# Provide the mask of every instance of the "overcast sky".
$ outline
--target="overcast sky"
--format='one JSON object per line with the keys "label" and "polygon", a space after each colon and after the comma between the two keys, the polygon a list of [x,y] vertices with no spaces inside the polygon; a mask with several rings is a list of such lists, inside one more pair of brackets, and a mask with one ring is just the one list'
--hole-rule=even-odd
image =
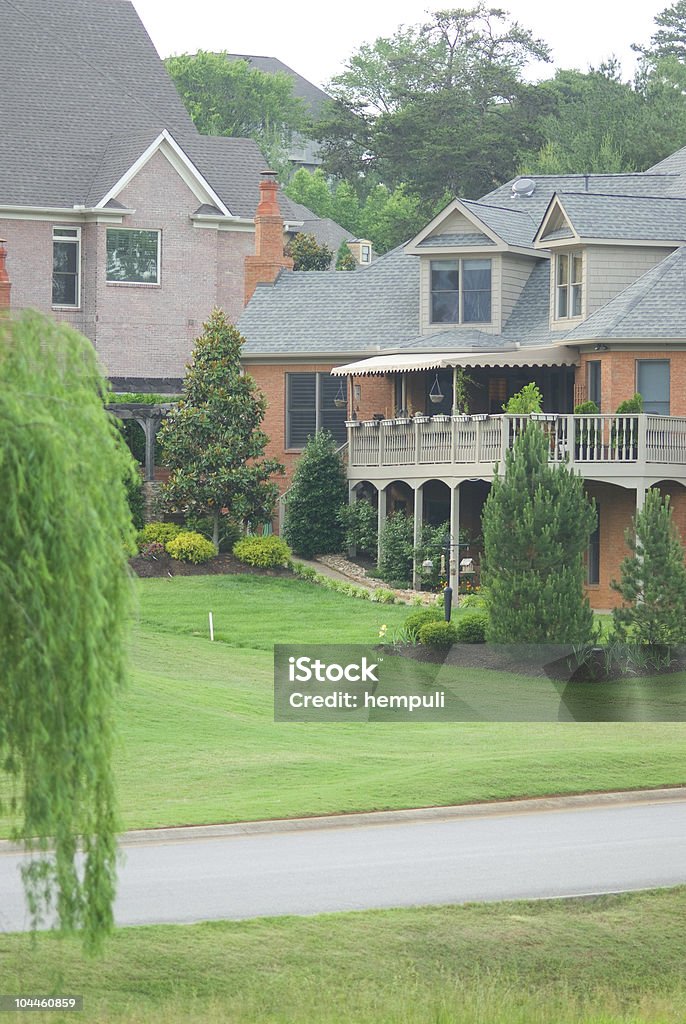
{"label": "overcast sky", "polygon": [[[210,0],[132,0],[161,57],[203,49],[226,50],[230,52],[274,56],[319,86],[341,70],[346,59],[362,44],[383,36],[391,36],[399,24],[416,24],[425,20],[425,11],[451,7],[447,0],[433,4],[420,0],[344,0],[336,5],[305,0],[251,0],[228,2]],[[613,54],[619,57],[628,76],[635,66],[630,44],[648,42],[653,32],[655,15],[670,5],[670,0],[647,0],[635,5],[623,0],[577,0],[553,3],[549,0],[499,0],[517,21],[552,46],[555,66],[586,70],[589,64],[596,65]],[[541,65],[526,77],[534,79],[552,74],[551,65]],[[463,0],[453,6],[472,6]]]}

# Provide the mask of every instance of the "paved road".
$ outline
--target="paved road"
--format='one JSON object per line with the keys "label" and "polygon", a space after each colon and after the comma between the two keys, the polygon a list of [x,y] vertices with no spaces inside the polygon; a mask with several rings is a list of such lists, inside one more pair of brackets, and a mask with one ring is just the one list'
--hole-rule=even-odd
{"label": "paved road", "polygon": [[[401,906],[561,896],[665,886],[686,882],[686,796],[682,793],[663,801],[491,815],[346,827],[129,843],[123,842],[116,918],[119,924],[182,923],[214,919],[239,919],[265,915],[300,914]],[[21,855],[5,848],[0,854],[0,931],[23,930],[28,924],[19,877]]]}

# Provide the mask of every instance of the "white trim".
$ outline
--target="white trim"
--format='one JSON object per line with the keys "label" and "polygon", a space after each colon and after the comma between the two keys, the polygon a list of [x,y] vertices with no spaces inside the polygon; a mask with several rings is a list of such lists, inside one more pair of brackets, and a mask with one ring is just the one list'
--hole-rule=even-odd
{"label": "white trim", "polygon": [[66,208],[7,206],[0,206],[0,219],[51,222],[57,221],[66,224],[100,223],[104,222],[122,223],[124,215],[134,215],[136,210],[121,208],[102,210],[70,207]]}
{"label": "white trim", "polygon": [[113,228],[110,230],[118,230],[122,232],[156,234],[157,238],[156,269],[156,280],[152,281],[138,281],[109,279],[107,275],[107,234],[110,229],[106,232],[105,247],[105,281],[106,285],[120,285],[140,287],[160,287],[162,283],[162,250],[161,229],[124,227],[125,228]]}
{"label": "white trim", "polygon": [[[495,243],[495,250],[488,246],[490,251],[508,251],[509,247],[505,241],[473,212],[460,200],[456,198],[449,203],[431,222],[406,244],[405,251],[412,255],[421,255],[426,252],[426,248],[419,248],[420,243],[431,236],[437,227],[453,213],[459,211],[480,233],[484,234]],[[446,246],[442,250],[446,253]]]}
{"label": "white trim", "polygon": [[98,203],[95,209],[101,209],[121,192],[158,151],[163,154],[195,195],[203,203],[216,206],[226,217],[232,217],[231,213],[197,168],[165,128]]}
{"label": "white trim", "polygon": [[[52,232],[53,254],[53,268],[52,273],[54,276],[54,242],[64,242],[75,244],[77,253],[76,263],[77,267],[76,272],[76,304],[63,304],[51,302],[51,309],[75,311],[81,309],[82,250],[81,225],[53,225]],[[56,237],[56,233],[62,231],[76,231],[76,237],[65,235]],[[51,284],[51,301],[52,299],[52,282]]]}
{"label": "white trim", "polygon": [[332,368],[330,372],[332,376],[358,376],[427,370],[455,367],[480,367],[484,368],[577,365],[579,361],[578,353],[569,348],[565,353],[562,345],[525,348],[493,350],[489,352],[479,351],[448,353],[415,353],[377,356]]}
{"label": "white trim", "polygon": [[[538,228],[534,236],[533,243],[534,248],[538,249],[543,247],[547,248],[555,246],[558,242],[562,245],[577,245],[582,241],[576,230],[559,197],[558,193],[554,192],[551,198]],[[562,239],[558,239],[547,241],[542,238],[549,222],[556,211],[560,212],[563,218],[572,232],[572,235]]]}

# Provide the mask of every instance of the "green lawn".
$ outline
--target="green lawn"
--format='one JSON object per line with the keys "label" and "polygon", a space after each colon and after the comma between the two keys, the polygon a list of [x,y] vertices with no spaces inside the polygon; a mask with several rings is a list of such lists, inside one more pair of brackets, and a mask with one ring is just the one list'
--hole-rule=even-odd
{"label": "green lawn", "polygon": [[[120,746],[117,761],[121,808],[127,827],[226,821],[461,802],[533,794],[685,783],[684,749],[686,724],[553,723],[549,724],[416,723],[291,724],[273,722],[273,673],[271,647],[274,642],[374,642],[383,623],[391,629],[401,623],[410,610],[404,606],[381,606],[345,597],[300,580],[249,576],[180,578],[140,581],[138,621],[132,646],[132,679],[120,706]],[[213,610],[217,643],[208,642],[207,612]]]}
{"label": "green lawn", "polygon": [[214,923],[193,926],[122,929],[107,945],[103,960],[84,960],[76,940],[59,941],[54,935],[0,936],[0,971],[3,993],[78,994],[85,996],[83,1014],[31,1013],[37,1022],[77,1021],[101,1024],[188,1024],[550,1024],[682,1024],[686,1017],[686,988],[684,984],[686,887],[672,890],[570,901],[517,902]]}
{"label": "green lawn", "polygon": [[[521,796],[685,783],[686,724],[651,723],[382,723],[274,723],[272,642],[376,642],[380,625],[399,626],[410,610],[404,606],[382,606],[346,597],[293,578],[210,576],[137,581],[138,611],[131,647],[131,680],[120,700],[116,766],[121,814],[125,828],[204,823],[454,803]],[[213,611],[217,641],[210,644],[207,633],[207,613]],[[2,821],[0,831],[7,836],[9,824]]]}

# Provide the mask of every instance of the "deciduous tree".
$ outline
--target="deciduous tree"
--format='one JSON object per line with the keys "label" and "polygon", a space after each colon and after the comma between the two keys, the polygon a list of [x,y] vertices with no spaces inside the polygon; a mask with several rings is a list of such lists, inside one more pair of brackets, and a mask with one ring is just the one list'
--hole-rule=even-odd
{"label": "deciduous tree", "polygon": [[[123,480],[138,473],[114,421],[104,409],[107,389],[90,342],[69,328],[31,312],[15,322],[0,321],[0,560],[0,772],[11,778],[11,785],[1,788],[0,815],[8,814],[16,822],[13,835],[35,854],[25,874],[29,904],[37,920],[52,904],[64,929],[82,928],[88,945],[98,945],[111,928],[116,878],[116,824],[112,762],[114,705],[125,678],[125,648],[130,592],[126,561],[134,540]],[[83,850],[84,865],[76,864],[79,847]]]}

